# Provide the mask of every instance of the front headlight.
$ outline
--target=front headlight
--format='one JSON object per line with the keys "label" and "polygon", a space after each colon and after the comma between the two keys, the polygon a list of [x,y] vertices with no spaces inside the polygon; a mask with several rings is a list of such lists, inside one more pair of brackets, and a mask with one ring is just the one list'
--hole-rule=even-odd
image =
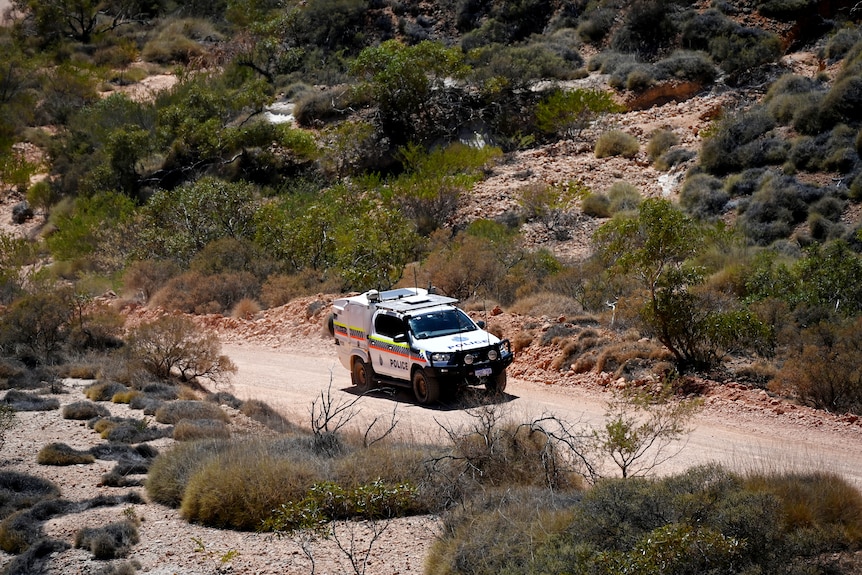
{"label": "front headlight", "polygon": [[464,357],[464,363],[468,365],[473,364],[475,360],[475,356],[471,354],[466,354]]}
{"label": "front headlight", "polygon": [[431,356],[431,360],[434,362],[448,363],[451,358],[451,353],[432,353]]}
{"label": "front headlight", "polygon": [[499,355],[497,350],[495,349],[491,349],[490,351],[489,349],[487,356],[489,361],[495,361],[498,359]]}

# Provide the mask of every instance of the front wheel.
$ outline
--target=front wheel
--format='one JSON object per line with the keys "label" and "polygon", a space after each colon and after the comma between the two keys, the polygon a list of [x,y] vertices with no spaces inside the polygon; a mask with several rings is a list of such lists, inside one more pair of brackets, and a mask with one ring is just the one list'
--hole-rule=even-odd
{"label": "front wheel", "polygon": [[372,388],[372,374],[370,368],[363,359],[358,357],[354,359],[351,375],[352,384],[357,387],[360,392],[365,392]]}
{"label": "front wheel", "polygon": [[412,380],[414,393],[419,403],[423,405],[431,404],[438,401],[440,392],[439,384],[436,379],[427,375],[422,369],[415,371]]}
{"label": "front wheel", "polygon": [[498,394],[504,392],[507,386],[507,375],[505,370],[493,377],[488,378],[485,384],[486,390],[489,392]]}

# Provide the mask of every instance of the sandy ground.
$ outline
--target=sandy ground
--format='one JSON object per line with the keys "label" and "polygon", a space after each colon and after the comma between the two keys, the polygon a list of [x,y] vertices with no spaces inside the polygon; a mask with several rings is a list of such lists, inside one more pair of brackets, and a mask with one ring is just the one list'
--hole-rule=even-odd
{"label": "sandy ground", "polygon": [[[791,405],[742,387],[723,388],[706,397],[705,404],[687,441],[674,447],[680,452],[655,471],[670,473],[701,463],[716,461],[739,470],[829,470],[842,474],[862,489],[862,425],[852,418],[842,418]],[[426,438],[441,436],[443,427],[456,428],[470,421],[469,411],[455,406],[421,407],[408,392],[357,397],[346,372],[336,361],[328,338],[315,335],[287,339],[275,347],[254,340],[227,343],[223,350],[240,368],[227,390],[244,399],[261,398],[299,424],[307,425],[311,403],[329,392],[337,403],[357,401],[356,425],[396,412],[399,433]],[[319,540],[309,543],[315,569],[302,547],[302,539],[275,539],[268,535],[217,530],[185,523],[176,510],[149,503],[132,506],[141,523],[141,539],[129,556],[144,573],[190,575],[221,573],[274,574],[336,574],[353,572],[345,554],[330,540]],[[130,491],[100,486],[99,479],[114,463],[101,460],[92,465],[56,467],[36,465],[35,460],[39,448],[56,440],[81,450],[102,442],[84,423],[61,419],[59,411],[19,413],[19,423],[0,452],[5,468],[37,474],[57,482],[67,500],[84,500],[100,494],[115,494]],[[552,414],[583,428],[601,422],[609,392],[604,388],[578,384],[561,375],[553,386],[532,376],[512,378],[501,406],[510,417],[522,419]],[[435,517],[416,517],[393,521],[383,538],[373,546],[366,572],[378,575],[420,574],[438,523]],[[45,535],[72,543],[81,526],[98,526],[123,519],[130,505],[120,505],[57,518],[44,524]],[[52,575],[97,573],[106,563],[93,560],[88,552],[72,549],[49,556],[46,572]],[[81,390],[86,382],[70,379],[67,393],[56,396],[65,404],[82,399]],[[363,524],[338,524],[343,536],[356,535],[358,544],[369,539]],[[233,434],[254,431],[254,426],[239,413],[231,410]],[[131,412],[126,405],[108,404],[113,414],[139,418],[141,412]],[[163,439],[153,443],[161,450],[169,448],[173,440]],[[0,554],[0,568],[13,558]]]}

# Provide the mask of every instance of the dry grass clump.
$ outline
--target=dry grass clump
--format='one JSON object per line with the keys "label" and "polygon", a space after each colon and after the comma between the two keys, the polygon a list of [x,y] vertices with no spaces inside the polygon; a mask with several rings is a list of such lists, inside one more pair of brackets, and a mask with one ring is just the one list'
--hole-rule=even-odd
{"label": "dry grass clump", "polygon": [[235,409],[240,409],[243,403],[244,402],[228,392],[219,391],[221,392],[207,394],[204,398],[204,400],[217,405],[225,405]]}
{"label": "dry grass clump", "polygon": [[859,549],[862,544],[862,493],[846,480],[834,473],[822,471],[815,471],[808,473],[780,473],[776,472],[752,473],[745,478],[746,488],[752,491],[773,494],[781,503],[784,528],[793,534],[798,546],[808,552],[815,553],[824,547],[847,548]]}
{"label": "dry grass clump", "polygon": [[59,497],[60,493],[59,487],[47,479],[23,473],[12,471],[0,471],[0,520],[15,511],[29,507],[41,501]]}
{"label": "dry grass clump", "polygon": [[597,356],[595,370],[601,372],[611,372],[617,377],[628,375],[642,368],[648,368],[651,362],[669,360],[667,349],[652,341],[626,341],[619,343],[605,346]]}
{"label": "dry grass clump", "polygon": [[320,471],[311,460],[293,460],[285,458],[267,457],[260,449],[233,449],[226,453],[227,457],[217,457],[207,462],[191,476],[182,497],[181,514],[187,520],[214,527],[254,530],[280,505],[287,502],[301,500],[320,475]]}
{"label": "dry grass clump", "polygon": [[530,332],[525,330],[521,330],[510,339],[514,353],[517,353],[525,349],[531,345],[534,339],[534,335]]}
{"label": "dry grass clump", "polygon": [[180,441],[194,441],[204,439],[226,439],[230,437],[231,433],[227,425],[223,421],[208,419],[182,419],[175,424],[173,432],[173,439]]}
{"label": "dry grass clump", "polygon": [[52,443],[43,447],[37,454],[37,463],[44,465],[64,466],[94,463],[95,457],[89,452],[77,450],[63,443]]}
{"label": "dry grass clump", "polygon": [[222,454],[231,447],[231,443],[223,440],[204,440],[178,444],[171,449],[155,459],[149,470],[146,486],[147,493],[152,500],[158,503],[175,508],[180,506],[186,486],[190,478],[205,462]]}
{"label": "dry grass clump", "polygon": [[82,529],[75,534],[75,547],[89,550],[95,559],[103,560],[119,558],[127,556],[132,546],[140,541],[137,524],[129,519],[123,521],[109,524],[102,527]]}
{"label": "dry grass clump", "polygon": [[562,294],[551,292],[538,292],[518,299],[510,308],[511,312],[524,315],[536,317],[550,317],[554,318],[575,316],[583,313],[583,308],[579,302],[575,299]]}
{"label": "dry grass clump", "polygon": [[8,553],[14,554],[18,554],[23,552],[35,542],[43,536],[41,522],[35,519],[31,514],[29,509],[23,509],[12,514],[0,522],[0,549]]}
{"label": "dry grass clump", "polygon": [[262,424],[268,428],[280,433],[294,433],[300,429],[288,420],[276,410],[264,402],[257,400],[247,400],[240,406],[239,411],[246,416]]}
{"label": "dry grass clump", "polygon": [[[428,555],[424,573],[431,575],[453,575],[464,573],[479,575],[492,575],[502,573],[527,573],[528,556],[540,545],[558,535],[570,521],[574,496],[528,487],[489,489],[478,494],[476,498],[463,507],[454,509],[444,516],[444,527]],[[569,572],[567,567],[560,566],[555,572]]]}
{"label": "dry grass clump", "polygon": [[252,319],[260,313],[262,308],[258,302],[251,298],[241,298],[233,307],[230,313],[231,317],[238,319],[244,319],[248,320]]}
{"label": "dry grass clump", "polygon": [[107,417],[111,414],[105,407],[89,401],[79,401],[64,406],[62,410],[62,416],[64,419],[77,420],[89,420],[98,417]]}
{"label": "dry grass clump", "polygon": [[69,548],[68,544],[62,541],[51,539],[40,539],[30,546],[22,553],[15,556],[4,568],[4,575],[30,575],[35,572],[43,558],[51,556],[52,554],[62,552]]}
{"label": "dry grass clump", "polygon": [[156,411],[155,416],[157,422],[167,424],[175,424],[184,419],[194,420],[199,419],[218,420],[227,423],[231,420],[228,415],[216,405],[211,403],[192,400],[175,400],[177,401],[166,402]]}
{"label": "dry grass clump", "polygon": [[104,380],[98,381],[85,387],[83,392],[85,396],[92,401],[110,401],[115,394],[128,391],[130,389],[125,385],[115,381]]}
{"label": "dry grass clump", "polygon": [[104,439],[114,442],[125,443],[138,443],[155,440],[164,437],[170,437],[172,433],[172,427],[164,428],[150,425],[148,419],[140,419],[116,417],[108,417],[95,420],[91,420],[88,425]]}
{"label": "dry grass clump", "polygon": [[12,389],[7,392],[2,402],[16,411],[48,411],[60,408],[59,400],[55,398],[47,398],[34,394]]}
{"label": "dry grass clump", "polygon": [[599,349],[608,343],[607,339],[601,337],[595,329],[583,329],[577,336],[565,341],[559,353],[554,359],[551,364],[552,369],[559,370],[573,369],[577,373],[584,373],[591,370],[597,364],[596,357]]}
{"label": "dry grass clump", "polygon": [[596,142],[594,151],[596,158],[604,158],[614,156],[621,156],[628,159],[634,158],[637,154],[640,148],[638,141],[635,137],[619,130],[611,130],[600,135]]}
{"label": "dry grass clump", "polygon": [[111,400],[112,403],[125,404],[130,404],[133,399],[141,394],[141,392],[137,390],[129,389],[131,390],[121,391],[116,393],[112,395]]}
{"label": "dry grass clump", "polygon": [[418,486],[420,482],[416,480],[426,475],[425,470],[427,462],[445,451],[441,447],[415,443],[397,443],[383,442],[364,448],[354,449],[345,456],[334,462],[333,476],[338,483],[347,488],[354,488],[380,479],[388,483],[396,483],[408,478]]}
{"label": "dry grass clump", "polygon": [[84,362],[80,363],[71,363],[62,365],[58,373],[61,377],[88,380],[98,378],[101,367],[98,363],[92,362]]}

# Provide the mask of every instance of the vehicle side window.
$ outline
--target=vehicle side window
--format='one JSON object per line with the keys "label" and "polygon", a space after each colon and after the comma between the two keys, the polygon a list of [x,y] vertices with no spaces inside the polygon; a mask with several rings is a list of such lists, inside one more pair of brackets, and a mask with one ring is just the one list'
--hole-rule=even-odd
{"label": "vehicle side window", "polygon": [[375,319],[375,332],[382,336],[393,338],[397,335],[406,333],[407,329],[404,321],[396,317],[384,314],[380,314]]}

